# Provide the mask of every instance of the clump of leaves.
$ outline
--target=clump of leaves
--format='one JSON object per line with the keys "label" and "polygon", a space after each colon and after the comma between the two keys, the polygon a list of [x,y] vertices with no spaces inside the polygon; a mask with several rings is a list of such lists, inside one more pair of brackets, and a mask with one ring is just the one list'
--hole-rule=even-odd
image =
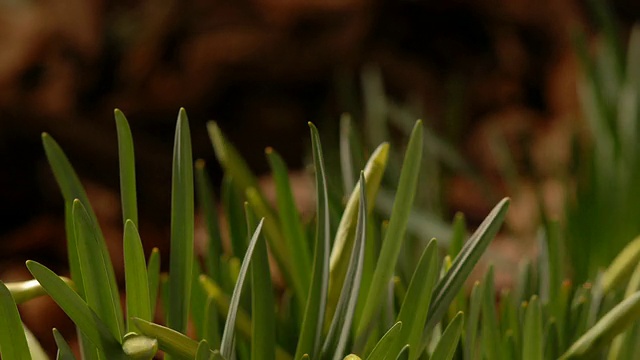
{"label": "clump of leaves", "polygon": [[[296,209],[284,162],[272,148],[266,151],[276,184],[277,202],[273,208],[257,186],[257,180],[214,122],[207,127],[217,156],[225,171],[221,197],[233,254],[222,253],[222,236],[211,185],[202,160],[192,161],[188,120],[184,109],[178,115],[174,148],[172,195],[170,273],[160,274],[158,250],[145,257],[137,226],[136,178],[132,136],[123,113],[115,111],[119,145],[124,242],[126,311],[121,309],[119,291],[101,230],[80,181],[60,147],[48,134],[43,135],[44,148],[64,197],[71,279],[62,278],[34,260],[26,263],[35,280],[0,286],[0,351],[4,360],[46,358],[32,338],[25,335],[15,304],[47,293],[71,317],[78,329],[83,359],[152,359],[160,349],[166,358],[187,359],[420,359],[537,359],[608,355],[615,357],[636,352],[638,328],[628,326],[640,316],[640,267],[633,269],[640,251],[637,246],[626,249],[603,276],[592,283],[576,286],[563,281],[557,224],[549,224],[545,251],[535,266],[524,266],[516,290],[503,293],[496,308],[492,269],[473,288],[469,297],[462,287],[501,226],[510,202],[507,198],[499,202],[468,240],[462,216],[455,220],[448,254],[442,260],[434,238],[427,243],[407,280],[397,270],[406,257],[402,251],[419,176],[423,144],[422,122],[415,123],[406,147],[389,222],[373,223],[373,206],[388,159],[389,145],[383,142],[371,155],[345,203],[331,196],[318,130],[310,123],[317,203],[315,220],[305,223]],[[194,255],[194,183],[209,235],[209,245],[202,267]],[[288,285],[282,296],[275,297],[268,258],[272,256]],[[54,329],[59,359],[75,358],[64,338]],[[159,297],[163,303],[164,326],[151,321]],[[193,322],[198,340],[185,336],[189,319]],[[617,293],[624,283],[629,283],[624,294]]]}

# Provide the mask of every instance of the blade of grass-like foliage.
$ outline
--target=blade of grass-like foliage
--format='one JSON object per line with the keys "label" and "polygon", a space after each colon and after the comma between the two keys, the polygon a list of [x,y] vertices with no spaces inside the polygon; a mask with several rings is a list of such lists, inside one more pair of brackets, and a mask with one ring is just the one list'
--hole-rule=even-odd
{"label": "blade of grass-like foliage", "polygon": [[235,331],[235,321],[237,316],[241,293],[251,259],[257,242],[260,237],[260,233],[263,225],[264,219],[261,219],[256,228],[251,239],[242,263],[240,271],[232,296],[221,342],[220,352],[224,359],[230,359],[233,348],[232,344],[234,339]]}
{"label": "blade of grass-like foliage", "polygon": [[[361,196],[360,183],[357,183],[347,203],[338,227],[330,256],[330,269],[329,294],[327,306],[329,313],[332,313],[337,303],[343,284],[349,263],[355,237],[358,215],[358,204]],[[368,199],[372,200],[376,198],[388,159],[389,149],[389,143],[383,143],[375,150],[367,162],[364,172],[365,184],[365,192]],[[367,204],[366,212],[370,213],[376,201],[370,201]]]}
{"label": "blade of grass-like foliage", "polygon": [[220,347],[221,339],[219,328],[219,319],[214,299],[210,296],[208,296],[205,311],[205,319],[203,331],[203,338],[209,342],[214,349],[218,349]]}
{"label": "blade of grass-like foliage", "polygon": [[544,351],[542,321],[542,312],[540,302],[537,296],[534,295],[529,302],[526,310],[523,331],[522,360],[542,360],[544,356]]}
{"label": "blade of grass-like foliage", "polygon": [[[37,280],[30,280],[21,282],[4,283],[10,292],[16,304],[20,304],[27,301],[47,294],[45,290]],[[73,282],[69,279],[65,277],[60,277],[64,282],[73,287]]]}
{"label": "blade of grass-like foliage", "polygon": [[[255,254],[251,262],[251,298],[252,320],[251,355],[251,360],[275,360],[276,331],[275,324],[275,304],[268,259],[267,247],[265,240],[259,240],[255,246]],[[250,208],[245,204],[248,231],[256,227],[256,219]]]}
{"label": "blade of grass-like foliage", "polygon": [[157,339],[134,333],[128,333],[124,339],[122,347],[124,352],[128,357],[129,359],[150,360],[154,358],[158,350],[158,341]]}
{"label": "blade of grass-like foliage", "polygon": [[148,288],[149,296],[150,308],[150,312],[151,316],[154,316],[156,308],[158,293],[160,273],[160,252],[158,248],[154,247],[149,258],[147,265]]}
{"label": "blade of grass-like foliage", "polygon": [[34,360],[49,360],[49,357],[38,340],[35,336],[27,327],[23,325],[23,328],[25,336],[31,357]]}
{"label": "blade of grass-like foliage", "polygon": [[602,289],[604,293],[608,293],[629,278],[631,274],[640,260],[640,237],[637,237],[624,248],[613,261],[602,275]]}
{"label": "blade of grass-like foliage", "polygon": [[513,336],[513,341],[516,348],[520,349],[521,329],[521,318],[519,312],[520,303],[517,308],[515,302],[512,298],[511,293],[508,289],[501,290],[501,295],[499,303],[500,311],[500,322],[502,326],[501,330],[504,337],[510,332]]}
{"label": "blade of grass-like foliage", "polygon": [[349,114],[343,114],[340,119],[340,161],[343,183],[343,188],[344,194],[348,194],[354,187],[355,176],[354,171],[352,160],[350,134],[352,132],[351,117]]}
{"label": "blade of grass-like foliage", "polygon": [[396,322],[381,338],[377,343],[369,355],[365,360],[383,360],[387,358],[387,355],[393,344],[397,341],[401,331],[402,327],[402,322]]}
{"label": "blade of grass-like foliage", "polygon": [[561,301],[561,290],[564,273],[564,269],[562,255],[561,251],[562,243],[560,226],[559,222],[554,220],[549,222],[546,226],[546,249],[548,264],[549,283],[548,284],[548,301],[550,309],[550,313],[555,317],[560,333],[564,327],[564,312],[563,305]]}
{"label": "blade of grass-like foliage", "polygon": [[308,243],[293,196],[288,175],[288,170],[283,160],[278,153],[271,148],[266,148],[266,154],[270,164],[276,188],[276,197],[280,220],[280,224],[287,246],[291,253],[296,255],[290,257],[290,264],[293,271],[291,275],[298,287],[299,297],[302,304],[306,303],[306,291],[309,287],[310,277],[309,269],[311,269],[311,257]]}
{"label": "blade of grass-like foliage", "polygon": [[417,121],[410,138],[405,155],[391,218],[382,246],[363,312],[356,333],[356,349],[363,347],[375,318],[378,314],[380,309],[380,301],[387,285],[392,277],[403,241],[409,216],[415,196],[422,153],[422,142],[423,134],[421,121]]}
{"label": "blade of grass-like foliage", "polygon": [[133,322],[143,335],[157,339],[159,349],[179,359],[193,359],[197,353],[198,343],[185,335],[179,332],[169,328],[137,318],[132,318]]}
{"label": "blade of grass-like foliage", "polygon": [[54,273],[44,266],[34,261],[29,260],[26,264],[31,273],[42,285],[51,297],[69,317],[89,340],[109,359],[123,359],[124,357],[119,340],[115,338],[108,327],[77,293]]}
{"label": "blade of grass-like foliage", "polygon": [[172,191],[171,222],[171,255],[170,259],[169,300],[167,312],[167,325],[171,328],[181,332],[186,331],[190,300],[192,271],[194,258],[194,214],[193,167],[190,132],[187,115],[184,109],[180,109],[177,122],[175,134],[173,160]]}
{"label": "blade of grass-like foliage", "polygon": [[505,198],[497,204],[465,244],[453,263],[451,268],[438,283],[434,291],[434,297],[430,305],[427,324],[425,334],[427,336],[436,323],[440,321],[452,301],[461,289],[465,281],[490,243],[497,233],[504,220],[505,215],[509,205],[509,199]]}
{"label": "blade of grass-like foliage", "polygon": [[[628,358],[630,356],[624,356],[621,354],[629,354],[630,350],[635,342],[633,335],[633,329],[625,331],[625,333],[615,338],[612,342],[608,355],[608,359],[612,360],[624,358]],[[625,298],[632,296],[635,293],[640,290],[640,264],[638,264],[635,269],[628,283],[625,293]],[[638,327],[637,323],[634,327]]]}
{"label": "blade of grass-like foliage", "polygon": [[621,302],[605,315],[590,329],[575,342],[571,346],[559,359],[569,359],[583,356],[597,349],[610,343],[610,341],[640,317],[640,292],[637,292]]}
{"label": "blade of grass-like foliage", "polygon": [[26,337],[17,307],[10,292],[3,282],[0,281],[0,353],[5,360],[18,360],[20,359],[31,360],[31,357]]}
{"label": "blade of grass-like foliage", "polygon": [[418,359],[424,347],[422,343],[423,332],[432,295],[433,288],[439,276],[439,266],[437,258],[437,244],[435,240],[431,240],[428,245],[424,250],[417,267],[413,275],[406,295],[396,321],[403,322],[403,328],[400,335],[401,343],[396,342],[390,351],[394,353],[398,352],[404,344],[409,344],[411,349],[408,357],[412,360]]}
{"label": "blade of grass-like foliage", "polygon": [[198,346],[195,357],[195,360],[209,360],[211,355],[211,350],[208,342],[204,339],[198,343]]}
{"label": "blade of grass-like foliage", "polygon": [[190,318],[196,330],[196,338],[200,339],[204,337],[204,324],[206,320],[205,314],[208,295],[201,285],[199,283],[199,278],[203,271],[198,261],[194,261],[193,265],[192,276],[191,302],[190,307]]}
{"label": "blade of grass-like foliage", "polygon": [[463,327],[464,323],[464,316],[462,312],[459,312],[448,325],[441,337],[431,357],[434,360],[451,360],[454,356]]}
{"label": "blade of grass-like foliage", "polygon": [[120,186],[122,209],[123,223],[130,219],[137,228],[138,225],[137,201],[136,188],[135,165],[135,158],[133,142],[131,131],[127,120],[124,114],[118,108],[114,112],[116,124],[118,140],[120,179]]}
{"label": "blade of grass-like foliage", "polygon": [[468,360],[479,358],[473,355],[476,353],[476,342],[482,299],[484,296],[484,284],[476,281],[471,292],[469,304],[469,314],[467,324],[464,344],[465,348],[465,359]]}
{"label": "blade of grass-like foliage", "polygon": [[408,344],[402,348],[396,357],[396,360],[407,360],[409,359],[410,351],[410,345]]}
{"label": "blade of grass-like foliage", "polygon": [[482,337],[481,336],[483,352],[487,359],[494,359],[498,360],[503,359],[503,350],[501,347],[501,339],[495,305],[495,293],[494,284],[493,267],[490,267],[485,276],[484,283],[485,288],[482,300],[482,321],[481,323]]}
{"label": "blade of grass-like foliage", "polygon": [[365,186],[360,186],[360,201],[354,246],[351,252],[351,258],[336,310],[328,333],[322,348],[321,358],[326,359],[331,358],[330,352],[333,354],[332,360],[338,360],[342,357],[349,339],[350,331],[355,313],[355,308],[358,298],[364,260],[364,248],[366,239],[367,217],[367,198],[365,190],[366,186],[364,172],[361,172],[359,182]]}
{"label": "blade of grass-like foliage", "polygon": [[544,359],[556,359],[560,354],[560,337],[558,329],[557,323],[555,319],[551,319],[546,327],[546,333],[544,341]]}
{"label": "blade of grass-like foliage", "polygon": [[149,281],[143,247],[136,227],[133,221],[129,220],[125,221],[124,240],[124,259],[127,312],[127,331],[133,331],[129,319],[133,317],[138,317],[145,320],[151,321],[152,317],[150,301],[149,285]]}
{"label": "blade of grass-like foliage", "polygon": [[297,345],[295,358],[298,359],[306,353],[313,359],[317,359],[321,344],[320,339],[322,334],[325,315],[329,276],[330,226],[328,196],[322,149],[317,129],[313,124],[309,123],[311,135],[316,180],[317,218],[316,235],[314,251],[313,271],[299,339]]}
{"label": "blade of grass-like foliage", "polygon": [[75,356],[72,350],[64,338],[56,328],[53,328],[53,334],[55,342],[58,348],[56,360],[76,360]]}
{"label": "blade of grass-like foliage", "polygon": [[120,341],[125,334],[119,293],[111,291],[113,287],[108,276],[109,270],[113,271],[113,267],[108,258],[104,258],[103,254],[100,250],[98,233],[88,214],[80,200],[75,200],[73,206],[74,229],[77,242],[80,265],[82,271],[86,302],[109,328],[114,337]]}
{"label": "blade of grass-like foliage", "polygon": [[242,206],[244,202],[243,198],[240,193],[238,188],[235,183],[235,179],[229,176],[225,176],[223,179],[222,188],[222,200],[229,229],[231,249],[233,256],[237,258],[242,258],[245,253],[247,245],[247,239],[248,235],[246,229],[246,221],[244,217],[244,210]]}
{"label": "blade of grass-like foliage", "polygon": [[196,191],[199,205],[202,211],[206,226],[208,236],[207,255],[205,259],[208,275],[218,282],[220,281],[220,272],[221,270],[220,259],[222,255],[222,241],[215,197],[211,181],[206,171],[206,165],[204,160],[198,159],[195,165]]}
{"label": "blade of grass-like foliage", "polygon": [[455,214],[452,229],[452,234],[449,246],[449,252],[448,252],[452,259],[456,257],[460,252],[465,242],[466,238],[466,224],[464,214],[459,212]]}

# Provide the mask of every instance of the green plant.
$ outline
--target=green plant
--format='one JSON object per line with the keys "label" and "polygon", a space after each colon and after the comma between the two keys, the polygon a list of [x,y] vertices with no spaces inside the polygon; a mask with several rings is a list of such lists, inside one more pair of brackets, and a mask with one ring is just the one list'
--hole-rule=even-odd
{"label": "green plant", "polygon": [[[202,162],[197,160],[193,176],[188,121],[184,109],[178,115],[174,148],[170,274],[159,274],[159,253],[154,250],[146,261],[138,234],[132,137],[123,114],[115,110],[119,139],[125,263],[126,318],[121,308],[112,265],[98,224],[81,184],[63,152],[49,135],[43,135],[44,147],[65,200],[71,280],[62,278],[34,260],[26,263],[35,280],[0,286],[0,351],[5,360],[43,358],[32,338],[25,337],[15,303],[48,293],[71,318],[79,330],[83,359],[151,359],[161,349],[167,358],[186,359],[360,359],[481,359],[517,359],[570,358],[586,355],[594,356],[634,354],[639,326],[629,327],[640,315],[640,267],[633,268],[640,251],[638,245],[624,250],[603,276],[591,284],[574,286],[563,280],[559,230],[556,223],[549,223],[545,251],[535,266],[524,266],[517,289],[503,292],[496,308],[492,269],[467,295],[463,285],[502,224],[510,201],[502,199],[468,240],[461,216],[454,223],[448,253],[441,262],[435,239],[419,250],[421,255],[407,280],[396,270],[404,259],[402,249],[419,176],[423,144],[422,122],[418,121],[412,130],[401,168],[391,218],[381,226],[371,222],[373,205],[387,163],[388,145],[383,143],[373,152],[345,204],[330,195],[318,130],[310,124],[316,183],[317,208],[315,221],[304,223],[295,208],[284,162],[273,149],[266,151],[275,176],[278,202],[275,209],[266,201],[248,167],[214,122],[208,125],[215,151],[225,171],[222,197],[234,254],[223,254],[220,245],[221,231],[212,201],[212,190]],[[211,240],[202,268],[194,256],[193,243],[194,181]],[[275,297],[267,258],[271,254],[288,284],[282,296]],[[60,334],[53,329],[61,360],[75,358]],[[166,326],[151,322],[158,296],[163,301]],[[193,322],[199,342],[185,335],[188,318]],[[624,283],[628,283],[624,296],[618,292]],[[338,221],[335,233],[331,223]],[[613,345],[607,343],[617,335]]]}

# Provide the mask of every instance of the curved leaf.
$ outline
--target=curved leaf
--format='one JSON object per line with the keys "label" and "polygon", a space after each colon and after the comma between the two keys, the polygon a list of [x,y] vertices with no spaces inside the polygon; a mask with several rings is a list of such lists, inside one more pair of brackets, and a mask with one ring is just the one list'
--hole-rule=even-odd
{"label": "curved leaf", "polygon": [[31,357],[26,337],[17,307],[9,290],[4,283],[0,281],[0,353],[3,359],[10,360],[31,360]]}
{"label": "curved leaf", "polygon": [[462,312],[459,312],[448,325],[441,337],[431,357],[434,360],[451,360],[455,354],[462,331],[464,323],[464,316]]}

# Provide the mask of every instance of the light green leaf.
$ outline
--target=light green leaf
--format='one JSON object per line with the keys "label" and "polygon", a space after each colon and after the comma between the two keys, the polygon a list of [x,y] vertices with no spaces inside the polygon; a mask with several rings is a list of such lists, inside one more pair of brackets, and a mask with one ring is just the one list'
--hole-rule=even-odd
{"label": "light green leaf", "polygon": [[192,272],[194,257],[194,214],[193,167],[190,132],[187,115],[184,109],[180,109],[177,122],[174,143],[172,189],[171,226],[171,248],[169,283],[169,300],[167,312],[167,326],[181,332],[186,331],[190,301]]}
{"label": "light green leaf", "polygon": [[408,219],[415,196],[422,155],[422,141],[423,137],[422,122],[418,121],[413,129],[405,155],[391,218],[382,246],[365,305],[356,333],[356,349],[362,349],[370,331],[375,318],[379,315],[381,302],[380,301],[393,274],[404,238]]}
{"label": "light green leaf", "polygon": [[56,328],[54,328],[53,333],[54,339],[58,348],[56,360],[76,360],[75,356],[72,350],[64,338]]}
{"label": "light green leaf", "polygon": [[386,359],[389,351],[398,338],[400,334],[402,327],[402,322],[396,322],[382,337],[375,346],[369,355],[365,360],[382,360]]}
{"label": "light green leaf", "polygon": [[[45,290],[37,280],[30,280],[26,281],[6,283],[5,285],[10,292],[16,304],[20,304],[27,301],[47,294]],[[74,285],[70,279],[65,277],[61,277],[62,280],[69,285],[72,286]]]}
{"label": "light green leaf", "polygon": [[640,237],[638,237],[625,246],[625,247],[613,261],[602,275],[602,290],[605,294],[609,292],[627,279],[628,279],[636,266],[640,261]]}
{"label": "light green leaf", "polygon": [[[329,283],[328,312],[332,313],[334,310],[343,285],[349,263],[354,241],[358,216],[358,203],[360,199],[361,187],[359,181],[353,191],[346,205],[337,230],[330,257],[330,279]],[[375,205],[375,201],[386,166],[388,159],[389,147],[389,143],[383,143],[373,153],[366,164],[364,172],[365,184],[364,188],[369,201],[366,209],[368,215]]]}
{"label": "light green leaf", "polygon": [[137,318],[132,318],[133,322],[143,335],[157,339],[159,349],[179,359],[193,359],[197,353],[198,343],[185,335],[172,329],[153,323]]}
{"label": "light green leaf", "polygon": [[364,172],[361,172],[359,182],[365,186],[360,186],[360,201],[355,238],[348,269],[334,316],[328,333],[322,348],[321,358],[330,358],[330,353],[333,353],[333,359],[338,360],[342,357],[349,339],[351,326],[354,318],[356,305],[358,298],[364,260],[364,251],[366,238],[367,220],[367,198],[365,190],[366,186]]}
{"label": "light green leaf", "polygon": [[313,124],[309,123],[311,134],[316,180],[317,218],[316,234],[312,277],[301,330],[297,346],[295,358],[299,359],[303,354],[309,354],[310,358],[317,359],[320,349],[326,306],[329,276],[330,227],[328,195],[322,150],[318,133],[316,128]]}
{"label": "light green leaf", "polygon": [[127,327],[128,331],[133,331],[129,319],[133,317],[138,317],[145,320],[151,321],[152,317],[150,301],[149,282],[143,247],[136,227],[132,220],[127,220],[125,224],[124,237],[124,257],[127,310]]}
{"label": "light green leaf", "polygon": [[237,316],[241,292],[256,244],[260,236],[260,232],[263,225],[264,219],[261,219],[256,228],[251,239],[242,263],[240,271],[232,296],[221,342],[220,353],[226,359],[230,359],[232,354],[233,346],[232,346],[235,335],[235,321]]}
{"label": "light green leaf", "polygon": [[157,302],[160,272],[160,253],[158,248],[154,247],[149,257],[147,265],[148,286],[150,306],[150,315],[154,316]]}
{"label": "light green leaf", "polygon": [[432,360],[451,360],[455,354],[462,331],[464,323],[464,316],[462,312],[459,312],[447,326],[438,343],[431,357]]}
{"label": "light green leaf", "polygon": [[611,340],[625,329],[640,317],[640,290],[621,302],[605,315],[590,329],[583,335],[562,355],[560,359],[568,359],[583,356],[594,351],[599,348],[609,344]]}
{"label": "light green leaf", "polygon": [[469,304],[469,317],[467,324],[464,344],[465,350],[465,359],[468,360],[479,358],[473,355],[476,353],[476,343],[482,300],[484,296],[484,285],[477,281],[476,280],[471,292]]}
{"label": "light green leaf", "polygon": [[[274,311],[275,307],[275,303],[270,271],[269,266],[266,242],[260,239],[255,246],[254,256],[251,262],[251,301],[252,317],[251,360],[275,360],[276,335],[275,316]],[[256,227],[256,220],[254,215],[245,203],[246,209],[247,225],[248,231]]]}
{"label": "light green leaf", "polygon": [[276,197],[280,220],[280,227],[283,233],[287,248],[290,249],[290,253],[296,255],[290,257],[291,267],[293,271],[292,276],[300,294],[296,294],[299,298],[302,304],[306,303],[306,292],[309,288],[311,263],[311,257],[309,249],[309,243],[306,237],[294,199],[289,180],[288,171],[286,165],[280,155],[271,148],[266,148],[266,154],[270,164],[276,188]]}
{"label": "light green leaf", "polygon": [[484,252],[497,233],[504,220],[505,215],[509,206],[509,199],[505,198],[497,204],[465,244],[453,263],[451,268],[439,281],[434,291],[434,297],[430,305],[425,335],[426,337],[446,312],[451,302],[459,292],[473,269]]}
{"label": "light green leaf", "polygon": [[196,354],[195,356],[195,360],[209,360],[211,356],[211,350],[209,346],[209,345],[205,339],[204,339],[199,342]]}
{"label": "light green leaf", "polygon": [[125,354],[132,360],[149,360],[153,359],[158,350],[158,341],[157,339],[134,333],[128,333],[124,339],[122,347]]}
{"label": "light green leaf", "polygon": [[421,342],[434,286],[439,276],[439,266],[437,256],[437,244],[435,240],[431,240],[428,245],[424,250],[412,278],[396,321],[402,322],[403,326],[400,336],[401,342],[397,342],[390,352],[396,353],[406,344],[410,345],[409,359],[413,360],[418,359],[424,346]]}
{"label": "light green leaf", "polygon": [[481,336],[483,353],[485,358],[498,360],[503,359],[503,350],[501,346],[501,336],[496,312],[495,303],[494,275],[493,267],[490,267],[486,274],[484,281],[484,292],[482,300],[482,319],[481,323],[482,337]]}
{"label": "light green leaf", "polygon": [[525,315],[523,335],[522,358],[524,360],[542,360],[544,356],[544,343],[542,324],[542,312],[540,302],[537,296],[534,295],[529,302],[527,308]]}
{"label": "light green leaf", "polygon": [[34,261],[29,260],[26,264],[31,273],[42,285],[51,297],[69,317],[89,340],[109,359],[124,359],[124,357],[119,340],[114,337],[107,326],[85,302],[81,297],[53,272],[44,266]]}
{"label": "light green leaf", "polygon": [[127,120],[125,116],[119,109],[115,109],[114,113],[116,122],[119,156],[120,178],[120,186],[122,209],[123,225],[129,218],[137,228],[138,226],[137,199],[136,191],[135,158],[133,141],[131,131]]}
{"label": "light green leaf", "polygon": [[73,206],[73,214],[75,234],[77,242],[80,267],[82,271],[86,302],[109,328],[114,337],[120,341],[125,334],[119,293],[110,291],[115,287],[110,284],[109,269],[113,272],[113,267],[109,259],[104,257],[100,249],[100,238],[96,229],[83,205],[79,200],[75,200]]}
{"label": "light green leaf", "polygon": [[3,359],[10,360],[31,360],[31,357],[26,337],[17,307],[9,290],[4,283],[0,281],[0,353]]}

